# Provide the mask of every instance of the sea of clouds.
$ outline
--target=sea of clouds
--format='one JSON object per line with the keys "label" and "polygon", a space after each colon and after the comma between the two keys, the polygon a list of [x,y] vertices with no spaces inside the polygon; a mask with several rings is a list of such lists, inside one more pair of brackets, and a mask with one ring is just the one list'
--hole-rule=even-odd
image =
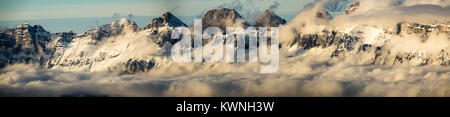
{"label": "sea of clouds", "polygon": [[259,65],[251,63],[208,63],[200,65],[195,63],[173,64],[165,66],[149,72],[133,74],[125,74],[105,72],[67,72],[55,70],[43,69],[35,65],[25,64],[10,65],[1,70],[0,81],[0,96],[7,96],[450,96],[450,67],[446,66],[432,65],[419,66],[403,65],[387,66],[354,64],[352,58],[329,58],[326,49],[313,49],[295,57],[285,57],[280,60],[280,68],[277,73],[269,74],[261,74],[258,69]]}

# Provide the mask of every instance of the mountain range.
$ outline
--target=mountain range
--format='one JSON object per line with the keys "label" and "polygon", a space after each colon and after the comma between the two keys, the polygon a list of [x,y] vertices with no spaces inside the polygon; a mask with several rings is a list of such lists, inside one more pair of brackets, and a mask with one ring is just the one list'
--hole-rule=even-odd
{"label": "mountain range", "polygon": [[[177,27],[193,27],[187,25],[171,13],[166,11],[161,17],[155,18],[147,25],[143,28],[139,28],[136,23],[123,18],[87,31],[82,34],[77,34],[73,32],[48,33],[43,26],[39,25],[20,24],[15,28],[0,30],[0,68],[13,64],[20,63],[35,63],[46,69],[56,69],[66,71],[117,71],[129,73],[141,72],[145,72],[167,64],[171,61],[168,53],[172,45],[179,41],[170,38],[173,29]],[[432,50],[419,50],[413,49],[400,52],[393,52],[391,46],[385,43],[391,39],[389,38],[401,37],[409,35],[415,35],[419,37],[421,42],[426,42],[431,35],[437,33],[446,35],[447,39],[450,35],[449,32],[450,22],[444,23],[423,24],[412,22],[398,22],[393,28],[383,27],[377,27],[366,25],[360,25],[352,27],[345,31],[326,29],[316,33],[307,33],[297,30],[293,30],[296,37],[287,43],[281,44],[280,48],[286,48],[297,53],[313,48],[322,48],[335,47],[334,52],[329,55],[331,57],[364,55],[359,63],[368,64],[389,65],[406,63],[416,65],[437,64],[446,66],[450,65],[450,58],[448,49]],[[288,24],[286,20],[278,16],[272,10],[267,10],[255,18],[255,23],[251,24],[234,9],[222,8],[217,8],[206,12],[202,17],[203,28],[210,27],[218,27],[224,30],[227,27],[247,27],[251,26],[260,27],[279,27]],[[331,15],[325,10],[321,9],[317,9],[314,16],[316,20],[324,21],[328,21],[332,19]],[[358,10],[359,4],[358,0],[345,11],[345,15],[351,15],[353,11]]]}

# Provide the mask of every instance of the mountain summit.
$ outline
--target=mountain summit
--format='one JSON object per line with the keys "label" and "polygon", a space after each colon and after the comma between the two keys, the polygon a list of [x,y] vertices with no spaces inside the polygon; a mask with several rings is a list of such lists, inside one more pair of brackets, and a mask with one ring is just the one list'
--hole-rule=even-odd
{"label": "mountain summit", "polygon": [[234,9],[224,8],[218,8],[216,9],[207,11],[203,16],[202,19],[203,30],[204,29],[208,27],[218,27],[223,30],[225,30],[226,27],[247,27],[251,25]]}
{"label": "mountain summit", "polygon": [[277,15],[272,11],[271,10],[267,10],[261,15],[257,16],[255,21],[254,27],[276,27],[283,24],[286,24],[286,20],[282,18]]}
{"label": "mountain summit", "polygon": [[178,27],[182,26],[186,27],[187,25],[171,13],[170,12],[166,12],[160,17],[152,19],[152,22],[143,28],[144,30],[147,29],[159,27],[169,26],[170,27]]}
{"label": "mountain summit", "polygon": [[136,23],[134,22],[132,22],[125,18],[122,18],[115,21],[110,24],[106,24],[98,27],[94,29],[89,30],[82,36],[91,36],[92,39],[97,40],[101,40],[104,38],[106,38],[114,36],[119,35],[125,32],[135,32],[139,30],[140,30]]}

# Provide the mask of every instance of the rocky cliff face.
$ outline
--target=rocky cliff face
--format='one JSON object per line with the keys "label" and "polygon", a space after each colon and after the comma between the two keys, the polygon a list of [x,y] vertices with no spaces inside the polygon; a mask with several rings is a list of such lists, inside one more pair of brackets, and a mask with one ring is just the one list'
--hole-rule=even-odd
{"label": "rocky cliff face", "polygon": [[4,30],[0,30],[1,31],[0,34],[0,42],[1,46],[0,47],[3,48],[9,48],[14,47],[16,42],[15,39],[15,35],[14,30],[16,29],[6,29]]}
{"label": "rocky cliff face", "polygon": [[[430,39],[432,34],[437,35],[444,35],[440,38],[446,39],[450,39],[450,32],[449,34],[450,28],[450,23],[423,24],[417,23],[407,23],[403,22],[397,24],[397,29],[398,29],[396,34],[401,36],[410,35],[418,37],[421,43],[428,43],[426,42],[431,40]],[[397,54],[394,63],[405,63],[425,65],[426,64],[431,64],[450,65],[450,59],[449,55],[450,51],[444,49],[440,50],[438,54],[431,54],[435,52],[423,49],[414,49],[404,53]]]}
{"label": "rocky cliff face", "polygon": [[32,25],[26,24],[19,24],[21,25],[17,26],[15,31],[14,32],[15,37],[16,45],[21,47],[23,49],[30,49],[36,52],[41,51],[50,40],[51,35],[50,34],[50,33],[45,30],[42,26],[38,25],[30,26]]}
{"label": "rocky cliff face", "polygon": [[[437,54],[432,54],[433,52],[423,49],[412,49],[400,52],[393,50],[394,49],[385,43],[389,41],[395,41],[405,36],[417,36],[420,43],[426,43],[431,33],[443,35],[449,39],[450,36],[449,31],[450,24],[430,24],[408,23],[403,22],[397,24],[397,29],[379,28],[368,26],[359,26],[354,28],[348,32],[331,31],[325,30],[323,32],[315,34],[303,34],[299,33],[289,46],[292,48],[308,49],[316,47],[323,48],[335,46],[335,51],[330,56],[334,57],[341,56],[363,54],[370,59],[363,61],[364,64],[379,64],[383,65],[402,64],[402,63],[418,65],[432,64],[445,65],[450,65],[450,57],[448,56],[449,52],[443,49]],[[415,38],[406,38],[410,41],[414,42]]]}
{"label": "rocky cliff face", "polygon": [[0,57],[0,67],[3,67],[9,64],[20,63],[36,63],[43,64],[48,56],[52,54],[51,49],[47,48],[47,44],[51,39],[51,34],[45,30],[42,26],[38,25],[32,26],[28,24],[19,24],[16,28],[12,29],[7,29],[0,32],[0,42],[2,46],[0,52],[1,56]]}
{"label": "rocky cliff face", "polygon": [[151,23],[144,27],[143,29],[151,33],[150,36],[150,37],[159,47],[163,47],[165,44],[169,44],[172,45],[179,41],[180,40],[175,40],[170,38],[173,29],[177,27],[187,27],[187,25],[171,13],[169,12],[165,12],[161,17],[155,18],[153,19]]}
{"label": "rocky cliff face", "polygon": [[397,24],[397,32],[396,32],[399,36],[402,32],[404,36],[405,35],[413,35],[421,37],[423,40],[424,41],[428,39],[430,35],[430,33],[434,32],[438,33],[447,34],[448,37],[450,37],[450,29],[448,25],[446,24],[441,23],[439,24],[428,24],[410,23],[401,22]]}
{"label": "rocky cliff face", "polygon": [[105,38],[116,36],[122,34],[126,32],[135,32],[140,30],[140,29],[135,22],[131,22],[125,18],[121,18],[121,19],[115,21],[110,24],[106,24],[101,26],[94,29],[89,30],[83,35],[81,36],[89,37],[95,40],[99,41]]}
{"label": "rocky cliff face", "polygon": [[329,31],[325,30],[320,34],[298,34],[296,37],[290,44],[291,47],[295,47],[305,49],[309,49],[315,47],[324,47],[322,48],[328,47],[334,45],[340,45],[342,44],[344,49],[345,48],[350,50],[354,49],[352,44],[358,41],[359,37],[348,34],[343,33],[334,31]]}

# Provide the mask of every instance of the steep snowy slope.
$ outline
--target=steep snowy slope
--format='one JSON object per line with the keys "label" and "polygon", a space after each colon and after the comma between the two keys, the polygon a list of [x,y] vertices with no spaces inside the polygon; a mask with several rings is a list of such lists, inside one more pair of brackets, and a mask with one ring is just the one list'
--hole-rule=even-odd
{"label": "steep snowy slope", "polygon": [[156,65],[156,59],[161,58],[160,48],[151,38],[151,33],[144,31],[139,31],[135,24],[125,19],[120,19],[110,24],[104,25],[96,29],[88,31],[84,35],[74,38],[66,47],[61,50],[48,62],[49,68],[54,69],[68,71],[101,71],[124,72],[131,72],[129,73],[148,71]]}

